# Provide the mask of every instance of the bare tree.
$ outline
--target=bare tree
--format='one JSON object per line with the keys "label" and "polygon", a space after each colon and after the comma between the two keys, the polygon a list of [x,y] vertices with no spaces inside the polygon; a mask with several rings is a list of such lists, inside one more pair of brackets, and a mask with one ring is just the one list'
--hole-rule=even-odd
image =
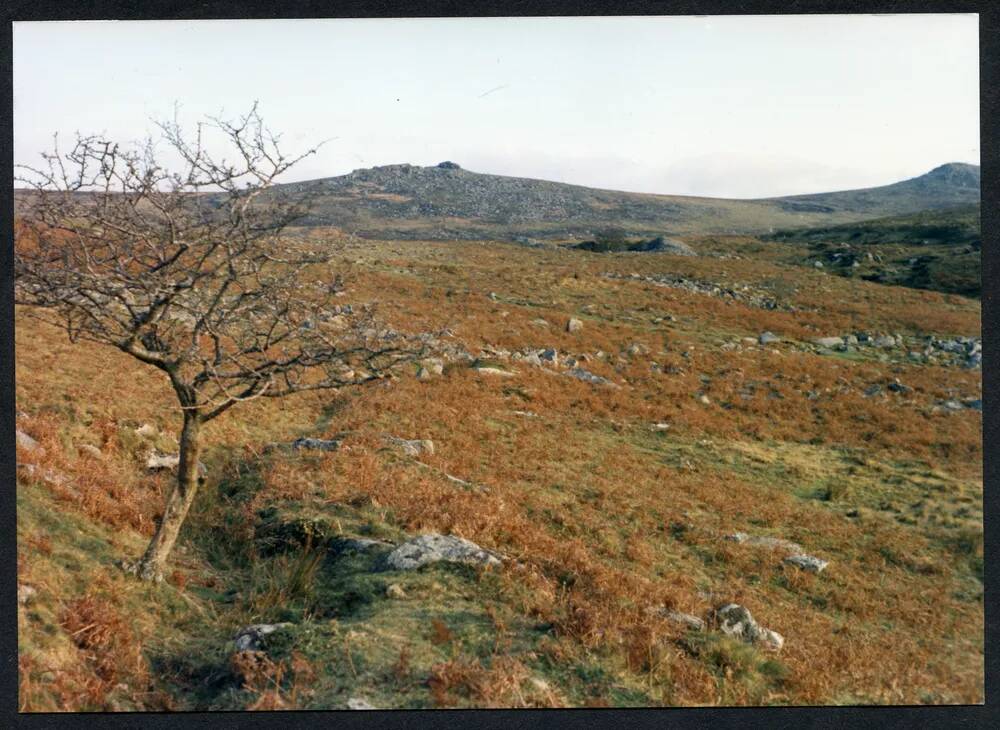
{"label": "bare tree", "polygon": [[[19,166],[18,183],[32,189],[22,196],[15,259],[16,302],[29,305],[36,316],[66,329],[72,341],[88,340],[112,346],[166,373],[182,413],[177,481],[168,495],[163,518],[145,554],[127,567],[143,579],[158,579],[197,491],[202,426],[239,403],[258,398],[279,398],[300,391],[353,386],[389,376],[397,365],[424,355],[430,335],[405,335],[378,324],[372,305],[335,305],[342,281],[329,265],[334,253],[288,237],[286,228],[306,212],[304,186],[294,186],[296,195],[283,195],[273,181],[306,156],[286,157],[279,148],[279,139],[268,131],[255,107],[237,120],[208,119],[188,138],[177,121],[159,123],[161,148],[177,161],[173,173],[161,165],[155,140],[128,150],[102,136],[78,136],[70,152],[60,153],[57,143],[38,168]],[[233,161],[209,150],[209,136],[223,140]]]}

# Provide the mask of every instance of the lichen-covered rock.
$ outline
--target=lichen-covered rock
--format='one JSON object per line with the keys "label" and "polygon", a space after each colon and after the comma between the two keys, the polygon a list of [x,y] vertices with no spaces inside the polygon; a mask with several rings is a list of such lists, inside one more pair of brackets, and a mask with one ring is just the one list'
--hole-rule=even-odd
{"label": "lichen-covered rock", "polygon": [[815,344],[825,348],[833,348],[844,344],[844,341],[842,337],[822,337],[812,340]]}
{"label": "lichen-covered rock", "polygon": [[441,562],[463,563],[467,564],[497,566],[502,565],[502,559],[496,554],[480,547],[472,542],[456,536],[449,536],[431,533],[419,536],[407,541],[399,546],[386,557],[385,564],[387,568],[395,570],[415,570],[425,565]]}
{"label": "lichen-covered rock", "polygon": [[570,333],[581,331],[583,327],[583,323],[578,319],[574,318],[570,318],[567,323],[566,327],[566,331]]}
{"label": "lichen-covered rock", "polygon": [[759,335],[758,339],[758,343],[762,345],[770,344],[780,342],[780,338],[775,335],[769,331],[765,331]]}

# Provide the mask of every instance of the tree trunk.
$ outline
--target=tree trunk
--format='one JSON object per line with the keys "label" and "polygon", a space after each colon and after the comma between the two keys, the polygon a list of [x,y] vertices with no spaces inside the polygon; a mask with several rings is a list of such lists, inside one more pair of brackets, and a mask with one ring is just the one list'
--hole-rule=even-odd
{"label": "tree trunk", "polygon": [[177,479],[167,499],[163,517],[154,536],[142,558],[129,569],[142,579],[157,581],[162,580],[162,572],[195,496],[199,483],[199,457],[201,449],[200,434],[200,415],[195,411],[185,410],[183,428],[181,434]]}

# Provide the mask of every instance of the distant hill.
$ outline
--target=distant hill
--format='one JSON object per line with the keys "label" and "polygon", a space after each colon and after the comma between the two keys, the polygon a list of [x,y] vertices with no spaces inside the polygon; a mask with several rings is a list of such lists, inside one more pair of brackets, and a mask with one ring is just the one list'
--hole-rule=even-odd
{"label": "distant hill", "polygon": [[893,184],[879,187],[817,194],[800,195],[769,199],[784,210],[826,213],[846,212],[884,216],[916,212],[921,210],[947,208],[980,201],[981,167],[962,163],[949,163],[940,166],[921,176]]}
{"label": "distant hill", "polygon": [[[527,237],[568,242],[592,239],[612,229],[616,235],[639,238],[691,234],[766,234],[777,230],[831,225],[979,202],[980,167],[956,163],[946,164],[916,178],[879,187],[856,190],[752,200],[645,194],[598,189],[550,181],[476,173],[463,169],[451,161],[428,167],[400,164],[356,170],[346,175],[275,186],[269,195],[294,197],[306,193],[314,196],[311,214],[300,223],[310,227],[329,226],[364,237],[392,239],[490,239],[515,240]],[[30,196],[28,191],[16,191],[15,202],[20,208]]]}
{"label": "distant hill", "polygon": [[317,195],[312,214],[304,223],[311,226],[334,226],[362,236],[404,238],[514,238],[519,236],[589,238],[610,227],[637,236],[695,233],[766,233],[776,229],[826,225],[979,202],[980,167],[950,162],[916,178],[876,188],[755,200],[745,200],[632,193],[598,189],[549,181],[474,173],[448,161],[432,168],[403,164],[356,170],[346,175],[278,186],[277,192],[292,195],[307,192]]}

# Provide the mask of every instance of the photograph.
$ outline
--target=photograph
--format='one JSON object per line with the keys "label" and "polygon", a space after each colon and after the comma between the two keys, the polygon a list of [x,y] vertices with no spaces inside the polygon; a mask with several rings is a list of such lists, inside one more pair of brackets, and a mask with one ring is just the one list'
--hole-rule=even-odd
{"label": "photograph", "polygon": [[986,701],[980,91],[980,14],[965,12],[863,14],[13,20],[13,226],[9,272],[13,342],[11,512],[16,511],[16,648],[17,713],[183,713],[293,711],[444,710],[982,705]]}

